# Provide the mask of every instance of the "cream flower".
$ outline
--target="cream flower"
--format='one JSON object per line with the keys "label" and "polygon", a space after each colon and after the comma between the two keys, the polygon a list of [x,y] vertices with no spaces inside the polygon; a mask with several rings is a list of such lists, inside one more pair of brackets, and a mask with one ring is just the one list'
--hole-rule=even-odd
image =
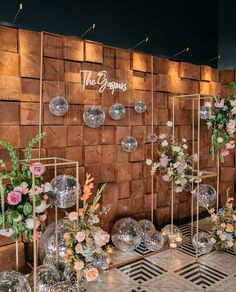
{"label": "cream flower", "polygon": [[75,250],[77,254],[82,254],[83,252],[83,248],[81,244],[79,243],[75,246]]}
{"label": "cream flower", "polygon": [[165,124],[169,127],[172,127],[173,126],[173,122],[169,121]]}
{"label": "cream flower", "polygon": [[161,146],[164,147],[168,146],[168,142],[169,141],[165,140],[163,142],[162,140]]}
{"label": "cream flower", "polygon": [[[28,218],[25,220],[26,228],[30,230],[34,229],[34,222],[33,218]],[[35,221],[36,223],[36,229],[39,227],[40,223],[39,219],[37,217]]]}
{"label": "cream flower", "polygon": [[72,213],[71,211],[68,215],[68,219],[71,221],[76,221],[78,218],[78,213],[74,211]]}
{"label": "cream flower", "polygon": [[233,225],[228,223],[226,226],[226,231],[231,233],[232,232],[234,231]]}
{"label": "cream flower", "polygon": [[47,206],[47,202],[44,200],[42,200],[40,205],[35,207],[35,208],[36,213],[42,213],[46,210]]}
{"label": "cream flower", "polygon": [[216,239],[212,237],[210,241],[214,244],[216,243]]}
{"label": "cream flower", "polygon": [[84,262],[81,260],[77,261],[76,261],[74,265],[74,269],[78,271],[82,270],[84,267]]}
{"label": "cream flower", "polygon": [[81,231],[77,233],[75,237],[78,242],[80,242],[84,241],[84,240],[86,236],[85,231]]}
{"label": "cream flower", "polygon": [[209,102],[205,102],[204,106],[211,108],[212,106],[211,102],[207,101]]}

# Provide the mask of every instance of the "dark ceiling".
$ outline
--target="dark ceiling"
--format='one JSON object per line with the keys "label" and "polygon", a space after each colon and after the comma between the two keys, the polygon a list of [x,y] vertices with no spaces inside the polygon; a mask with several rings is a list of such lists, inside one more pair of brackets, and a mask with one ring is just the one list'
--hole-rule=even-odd
{"label": "dark ceiling", "polygon": [[[68,35],[81,36],[86,29],[96,22],[96,29],[88,34],[86,38],[118,47],[130,48],[148,36],[149,42],[141,45],[138,50],[159,55],[171,57],[175,54],[188,46],[190,49],[188,53],[183,53],[178,59],[199,64],[203,64],[208,60],[218,55],[218,19],[219,5],[218,1],[210,0],[162,0],[144,1],[104,0],[97,1],[81,0],[40,0],[36,1],[28,0],[21,1],[11,0],[2,0],[0,12],[0,22],[12,22],[20,3],[23,3],[23,10],[19,15],[16,21],[16,25],[22,27],[37,30],[43,30]],[[217,62],[213,62],[209,65],[217,66]]]}

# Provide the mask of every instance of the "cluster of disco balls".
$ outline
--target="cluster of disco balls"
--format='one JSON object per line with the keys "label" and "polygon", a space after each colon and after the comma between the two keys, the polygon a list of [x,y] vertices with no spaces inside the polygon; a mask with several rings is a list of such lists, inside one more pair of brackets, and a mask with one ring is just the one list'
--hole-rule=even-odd
{"label": "cluster of disco balls", "polygon": [[128,252],[134,250],[142,242],[148,249],[154,251],[160,250],[164,244],[164,240],[160,232],[156,231],[154,224],[151,221],[144,219],[138,222],[131,218],[124,218],[117,221],[114,225],[112,230],[111,237],[113,243],[116,248],[124,252]]}

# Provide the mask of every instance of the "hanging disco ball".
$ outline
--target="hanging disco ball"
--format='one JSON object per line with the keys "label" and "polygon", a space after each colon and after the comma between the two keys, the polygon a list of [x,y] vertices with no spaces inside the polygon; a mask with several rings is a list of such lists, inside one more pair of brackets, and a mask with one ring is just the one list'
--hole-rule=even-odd
{"label": "hanging disco ball", "polygon": [[[204,208],[209,208],[213,207],[216,203],[217,195],[216,191],[211,185],[205,184],[200,184],[199,187],[199,206],[203,207]],[[197,200],[197,187],[194,191],[193,195],[195,200]]]}
{"label": "hanging disco ball", "polygon": [[[199,232],[198,237],[198,251],[199,255],[205,254],[208,253],[213,250],[214,245],[211,241],[211,237],[208,233],[204,232]],[[197,240],[196,242],[196,240],[196,233],[192,239],[192,243],[196,251]]]}
{"label": "hanging disco ball", "polygon": [[135,149],[136,151],[136,149],[138,145],[137,141],[134,137],[130,136],[128,136],[124,138],[121,143],[122,149],[126,152],[133,152]]}
{"label": "hanging disco ball", "polygon": [[54,285],[50,288],[49,292],[72,292],[76,291],[76,287],[74,286],[69,282],[63,281],[65,282],[61,282]]}
{"label": "hanging disco ball", "polygon": [[149,220],[145,219],[143,219],[138,222],[140,224],[142,232],[141,235],[141,239],[144,243],[146,239],[146,237],[148,232],[153,233],[156,231],[154,224]]}
{"label": "hanging disco ball", "polygon": [[171,236],[171,224],[167,224],[161,231],[163,237],[166,243],[167,242],[171,240],[171,239],[173,240],[177,237],[182,236],[181,232],[179,228],[177,226],[173,225],[173,236]]}
{"label": "hanging disco ball", "polygon": [[136,103],[135,106],[135,111],[138,113],[144,113],[145,112],[147,107],[146,108],[146,104],[142,101],[140,101]]}
{"label": "hanging disco ball", "polygon": [[92,128],[97,128],[101,126],[104,123],[105,119],[105,114],[103,110],[99,107],[95,106],[91,106],[87,108],[83,114],[83,119],[86,125]]}
{"label": "hanging disco ball", "polygon": [[22,291],[26,292],[30,292],[31,290],[30,285],[26,277],[22,274],[18,272],[14,271],[7,271],[3,272],[0,272],[0,291],[3,292],[22,292]]}
{"label": "hanging disco ball", "polygon": [[[56,241],[55,228],[55,222],[53,222],[46,227],[45,231],[42,235],[40,239],[40,259],[42,263],[50,265],[55,265],[56,267],[56,244],[55,239]],[[58,220],[58,260],[59,266],[63,268],[65,264],[64,262],[64,258],[66,253],[66,247],[64,241],[64,234],[69,231],[70,221],[66,218]]]}
{"label": "hanging disco ball", "polygon": [[154,133],[152,133],[148,135],[148,139],[149,141],[154,143],[157,142],[158,138],[156,134]]}
{"label": "hanging disco ball", "polygon": [[131,218],[124,218],[119,220],[113,225],[111,236],[112,241],[116,248],[122,251],[126,252],[131,251],[135,249],[135,247],[139,245],[141,241],[141,237],[142,231],[139,223],[133,219]]}
{"label": "hanging disco ball", "polygon": [[164,243],[164,239],[162,235],[159,231],[151,232],[150,231],[146,234],[145,245],[149,250],[153,251],[157,251],[161,249],[163,247]]}
{"label": "hanging disco ball", "polygon": [[119,103],[114,103],[116,104],[111,105],[109,109],[109,114],[111,118],[111,119],[116,120],[122,120],[120,119],[124,118],[125,114],[125,106],[124,108],[123,104]]}
{"label": "hanging disco ball", "polygon": [[62,116],[66,114],[69,106],[67,101],[64,97],[60,96],[57,96],[51,100],[49,104],[49,109],[51,113],[52,114],[56,116]]}
{"label": "hanging disco ball", "polygon": [[[55,267],[47,265],[42,265],[37,267],[36,275],[37,283],[37,292],[48,292],[51,286],[59,282],[61,277],[60,278],[60,273],[57,271]],[[34,280],[34,275],[33,271],[32,271],[29,276],[29,282],[33,292]]]}
{"label": "hanging disco ball", "polygon": [[77,197],[77,193],[76,195],[77,189],[77,182],[78,184],[78,190],[79,196],[81,193],[81,188],[79,182],[78,183],[75,177],[68,175],[64,174],[56,177],[52,180],[50,184],[51,185],[51,189],[48,194],[48,195],[53,205],[60,208],[69,208],[75,205],[76,205]]}
{"label": "hanging disco ball", "polygon": [[211,108],[207,106],[203,105],[205,106],[201,106],[200,109],[200,118],[204,120],[209,119],[211,115]]}

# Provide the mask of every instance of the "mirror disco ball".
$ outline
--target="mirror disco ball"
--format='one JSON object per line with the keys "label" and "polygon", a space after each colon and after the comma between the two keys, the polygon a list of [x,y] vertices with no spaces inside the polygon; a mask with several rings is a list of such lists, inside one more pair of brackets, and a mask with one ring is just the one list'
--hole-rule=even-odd
{"label": "mirror disco ball", "polygon": [[[199,206],[200,206],[204,208],[210,207],[209,208],[213,207],[216,203],[217,195],[216,191],[211,185],[205,184],[200,184],[199,187]],[[197,188],[196,188],[193,194],[195,199],[196,201],[197,199]]]}
{"label": "mirror disco ball", "polygon": [[126,152],[131,152],[135,151],[138,145],[137,140],[135,138],[131,136],[128,136],[124,138],[121,143],[122,149]]}
{"label": "mirror disco ball", "polygon": [[143,219],[138,222],[140,224],[142,232],[141,235],[141,239],[144,243],[146,239],[146,237],[148,232],[153,233],[156,231],[154,224],[149,220],[145,219]]}
{"label": "mirror disco ball", "polygon": [[0,291],[3,292],[20,292],[24,291],[25,292],[30,292],[31,290],[30,286],[28,281],[24,275],[18,272],[14,271],[7,271],[3,272],[0,272]]}
{"label": "mirror disco ball", "polygon": [[69,106],[67,101],[64,97],[60,96],[57,96],[51,100],[49,104],[49,109],[51,113],[52,114],[56,116],[62,116],[66,114],[68,110]]}
{"label": "mirror disco ball", "polygon": [[[208,253],[213,250],[214,245],[211,241],[211,238],[209,234],[205,232],[199,232],[198,237],[198,253],[201,254],[199,255]],[[197,245],[196,238],[196,233],[192,239],[192,243],[196,251],[196,243]]]}
{"label": "mirror disco ball", "polygon": [[99,107],[95,106],[91,106],[87,108],[83,114],[83,119],[86,125],[92,128],[97,128],[101,126],[104,123],[105,119],[105,114],[103,110]]}
{"label": "mirror disco ball", "polygon": [[200,109],[200,118],[204,120],[209,119],[211,115],[211,108],[206,106],[201,106]]}
{"label": "mirror disco ball", "polygon": [[139,245],[141,241],[141,237],[142,231],[139,223],[133,219],[131,218],[124,218],[119,220],[113,225],[111,236],[112,241],[116,248],[122,251],[126,252],[131,251],[135,249],[135,247]]}
{"label": "mirror disco ball", "polygon": [[72,292],[76,291],[76,288],[69,282],[63,281],[65,282],[61,282],[54,285],[50,288],[49,292]]}
{"label": "mirror disco ball", "polygon": [[125,114],[125,106],[124,108],[123,104],[119,103],[114,103],[116,104],[111,105],[109,109],[109,113],[110,117],[114,120],[122,120],[120,119],[124,118]]}
{"label": "mirror disco ball", "polygon": [[145,244],[145,245],[149,250],[153,251],[157,251],[161,249],[163,247],[164,243],[164,239],[162,235],[159,231],[155,231],[154,233],[149,231],[146,235]]}
{"label": "mirror disco ball", "polygon": [[146,108],[146,104],[142,101],[140,101],[136,103],[135,106],[135,111],[138,113],[144,113],[145,112],[147,107]]}
{"label": "mirror disco ball", "polygon": [[171,239],[173,240],[174,239],[178,236],[182,236],[181,232],[179,228],[177,226],[173,225],[173,237],[171,237],[171,224],[167,224],[161,231],[163,238],[164,236],[165,241],[169,241]]}
{"label": "mirror disco ball", "polygon": [[[36,276],[37,280],[37,292],[48,292],[51,286],[59,282],[60,280],[60,273],[57,271],[55,267],[47,265],[42,265],[37,267],[37,272]],[[29,280],[30,284],[33,290],[34,282],[33,271],[32,271],[29,276]]]}
{"label": "mirror disco ball", "polygon": [[[56,240],[55,231],[55,222],[53,222],[46,227],[45,231],[42,235],[40,239],[40,258],[41,262],[47,264],[52,265],[56,265],[56,247],[55,238]],[[64,267],[64,259],[66,251],[66,247],[64,241],[64,234],[69,231],[69,229],[70,221],[66,218],[58,220],[58,257],[59,265],[60,267]]]}
{"label": "mirror disco ball", "polygon": [[[68,175],[64,174],[56,177],[51,181],[50,186],[51,184],[51,189],[48,194],[49,197],[53,205],[63,209],[72,207],[72,206],[76,205],[77,196],[76,193],[77,181],[75,177]],[[78,188],[79,196],[81,193],[81,188],[79,182],[78,183]]]}

